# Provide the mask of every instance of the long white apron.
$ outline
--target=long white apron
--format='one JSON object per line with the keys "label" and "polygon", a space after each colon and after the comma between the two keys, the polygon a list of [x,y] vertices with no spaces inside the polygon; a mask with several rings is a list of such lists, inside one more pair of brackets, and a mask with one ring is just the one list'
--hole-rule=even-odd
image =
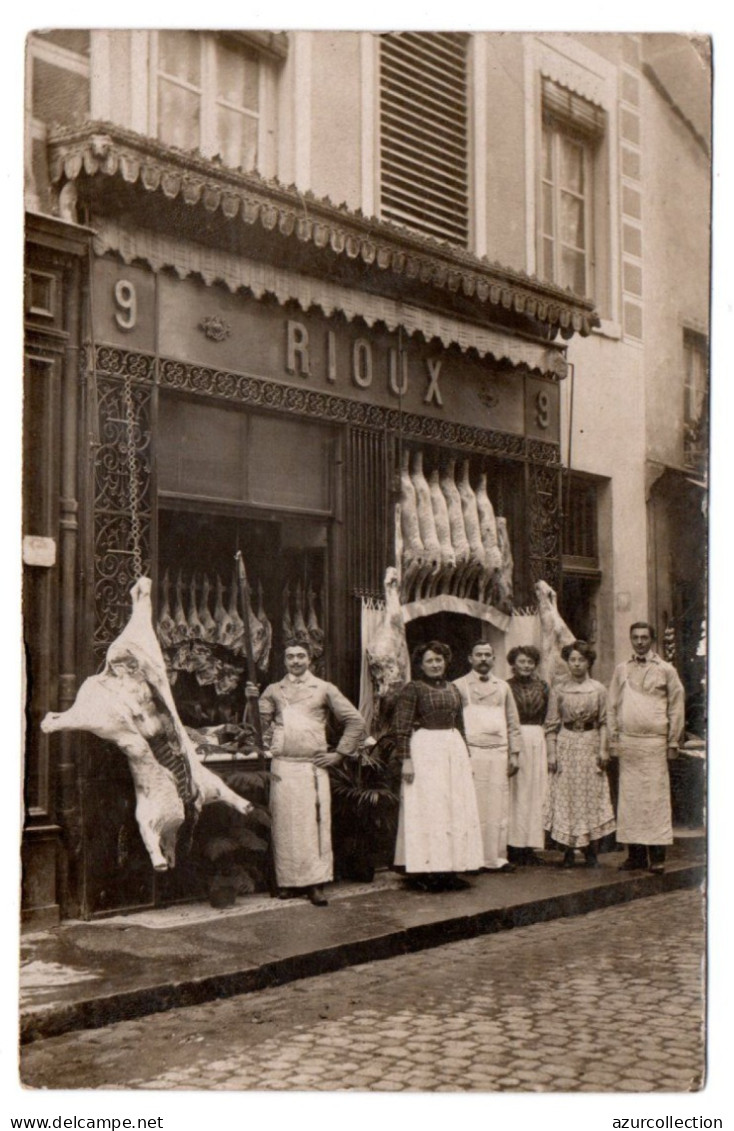
{"label": "long white apron", "polygon": [[514,847],[526,847],[542,849],[545,843],[544,824],[544,813],[548,785],[547,754],[544,730],[540,725],[522,725],[523,749],[520,755],[518,772],[509,780],[510,802],[508,844]]}
{"label": "long white apron", "polygon": [[284,707],[282,732],[274,743],[270,795],[273,851],[277,884],[282,887],[303,887],[330,882],[333,877],[333,862],[331,838],[331,805],[329,775],[325,769],[315,766],[311,760],[314,753],[327,750],[325,727],[299,711],[297,705]]}
{"label": "long white apron", "polygon": [[[640,736],[621,734],[617,753],[619,764],[619,791],[616,839],[623,844],[665,845],[673,843],[671,800],[666,735]],[[637,729],[649,715],[647,696],[633,688],[627,683],[624,689],[624,725]]]}
{"label": "long white apron", "polygon": [[493,869],[500,868],[508,863],[507,854],[510,796],[508,769],[508,751],[506,718],[504,708],[499,706],[465,705],[463,710],[479,817],[483,848],[483,866]]}
{"label": "long white apron", "polygon": [[467,747],[459,731],[418,729],[411,737],[410,753],[415,775],[412,783],[402,782],[395,856],[395,864],[404,866],[408,873],[477,871],[482,865],[483,857],[479,818]]}

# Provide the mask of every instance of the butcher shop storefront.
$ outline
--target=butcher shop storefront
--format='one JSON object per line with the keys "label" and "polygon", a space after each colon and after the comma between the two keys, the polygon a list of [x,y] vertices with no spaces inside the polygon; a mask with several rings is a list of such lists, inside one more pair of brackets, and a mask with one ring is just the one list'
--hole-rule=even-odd
{"label": "butcher shop storefront", "polygon": [[[154,225],[144,207],[156,179],[136,182],[127,166],[124,186],[116,185],[115,167],[69,161],[66,142],[60,145],[56,177],[90,199],[85,219],[93,233],[81,359],[78,638],[78,682],[102,668],[107,649],[130,618],[130,589],[140,575],[152,580],[154,623],[180,719],[200,741],[208,767],[226,780],[263,769],[255,754],[226,739],[242,721],[247,670],[243,633],[246,624],[261,685],[281,676],[282,643],[293,637],[310,641],[316,673],[334,681],[354,702],[370,708],[363,652],[371,621],[384,605],[386,568],[397,567],[408,644],[430,635],[450,641],[459,673],[468,644],[479,636],[493,640],[502,663],[508,641],[518,642],[540,579],[557,589],[560,581],[561,482],[559,384],[566,372],[564,345],[553,337],[588,330],[591,312],[523,279],[483,279],[464,267],[454,273],[416,238],[413,258],[390,231],[368,238],[348,213],[325,206],[303,229],[284,190],[276,201],[238,175],[237,233],[226,196],[178,198],[169,182]],[[75,879],[68,906],[87,917],[202,897],[202,878],[185,861],[169,872],[155,872],[140,839],[129,767],[118,749],[89,735],[74,734],[76,785],[65,796]],[[184,238],[180,217],[198,210],[217,219],[200,238]],[[244,605],[238,556],[246,567],[249,608]]]}

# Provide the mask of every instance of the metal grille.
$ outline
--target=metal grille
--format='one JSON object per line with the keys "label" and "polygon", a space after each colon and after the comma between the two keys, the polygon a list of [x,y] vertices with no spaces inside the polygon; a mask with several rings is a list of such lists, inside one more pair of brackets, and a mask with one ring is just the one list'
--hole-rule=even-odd
{"label": "metal grille", "polygon": [[468,240],[467,36],[454,33],[409,32],[384,34],[381,38],[380,65],[380,122],[381,218],[391,220],[422,233],[465,246]]}
{"label": "metal grille", "polygon": [[597,560],[598,556],[597,515],[597,504],[596,485],[588,480],[571,476],[564,488],[564,499],[565,507],[563,548],[564,554],[574,557]]}
{"label": "metal grille", "polygon": [[349,559],[349,589],[356,596],[382,597],[384,590],[384,574],[388,561],[388,472],[387,453],[384,433],[369,429],[351,428],[348,433],[346,486]]}

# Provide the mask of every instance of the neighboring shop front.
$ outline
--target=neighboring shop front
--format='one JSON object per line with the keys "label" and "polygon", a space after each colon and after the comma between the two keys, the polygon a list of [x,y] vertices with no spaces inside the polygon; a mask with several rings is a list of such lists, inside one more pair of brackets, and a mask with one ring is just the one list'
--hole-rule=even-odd
{"label": "neighboring shop front", "polygon": [[[541,578],[557,589],[561,578],[561,485],[559,383],[565,373],[564,346],[553,343],[549,325],[588,332],[592,309],[519,276],[484,278],[476,259],[451,265],[425,240],[411,253],[394,229],[360,223],[341,210],[302,204],[295,193],[269,191],[253,178],[234,176],[215,187],[210,166],[200,180],[147,155],[130,152],[130,138],[107,138],[103,149],[87,136],[68,135],[56,148],[58,183],[74,186],[93,236],[81,366],[80,449],[81,580],[75,595],[78,632],[77,683],[103,665],[106,649],[128,620],[130,586],[141,573],[153,579],[155,619],[182,721],[197,730],[241,719],[246,665],[241,646],[232,647],[232,621],[243,615],[234,555],[242,553],[250,586],[259,677],[262,685],[281,676],[282,645],[291,635],[315,645],[314,668],[359,700],[363,605],[382,599],[385,568],[402,560],[395,518],[402,467],[485,485],[496,516],[504,518],[511,548],[514,609],[535,605],[534,585]],[[198,893],[185,868],[156,876],[140,843],[128,766],[117,749],[75,733],[77,792],[67,817],[80,828],[69,906],[88,916],[195,897]],[[460,658],[473,637],[506,631],[509,610],[491,607],[482,620],[471,615],[479,590],[473,582],[409,622],[408,641],[428,633],[448,638]],[[225,758],[209,766],[226,776],[231,767]]]}

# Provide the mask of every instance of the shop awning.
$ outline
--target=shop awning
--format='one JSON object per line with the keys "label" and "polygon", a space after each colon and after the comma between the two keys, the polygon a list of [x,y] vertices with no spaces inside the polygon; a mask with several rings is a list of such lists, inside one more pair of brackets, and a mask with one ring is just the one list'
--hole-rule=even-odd
{"label": "shop awning", "polygon": [[430,290],[448,292],[533,319],[567,339],[578,333],[585,336],[600,323],[593,302],[547,282],[433,239],[318,198],[251,173],[242,173],[201,158],[165,147],[158,142],[105,122],[89,122],[82,126],[60,128],[50,134],[48,144],[50,178],[58,186],[84,178],[110,177],[210,213],[220,212],[226,220],[258,227],[358,262],[378,276],[385,272],[411,280]]}
{"label": "shop awning", "polygon": [[437,337],[445,347],[456,345],[463,351],[474,350],[481,358],[486,356],[557,378],[565,378],[567,366],[564,346],[532,341],[494,329],[483,327],[367,292],[353,290],[327,280],[307,277],[221,250],[170,237],[145,229],[130,230],[112,219],[97,223],[93,245],[96,255],[115,253],[127,264],[137,261],[147,263],[153,271],[172,269],[182,278],[192,275],[200,276],[206,284],[223,283],[232,293],[244,288],[258,299],[270,294],[281,304],[294,301],[305,311],[318,306],[327,317],[339,311],[350,321],[358,317],[371,327],[380,321],[391,331],[401,328],[409,335],[420,334],[427,342]]}

